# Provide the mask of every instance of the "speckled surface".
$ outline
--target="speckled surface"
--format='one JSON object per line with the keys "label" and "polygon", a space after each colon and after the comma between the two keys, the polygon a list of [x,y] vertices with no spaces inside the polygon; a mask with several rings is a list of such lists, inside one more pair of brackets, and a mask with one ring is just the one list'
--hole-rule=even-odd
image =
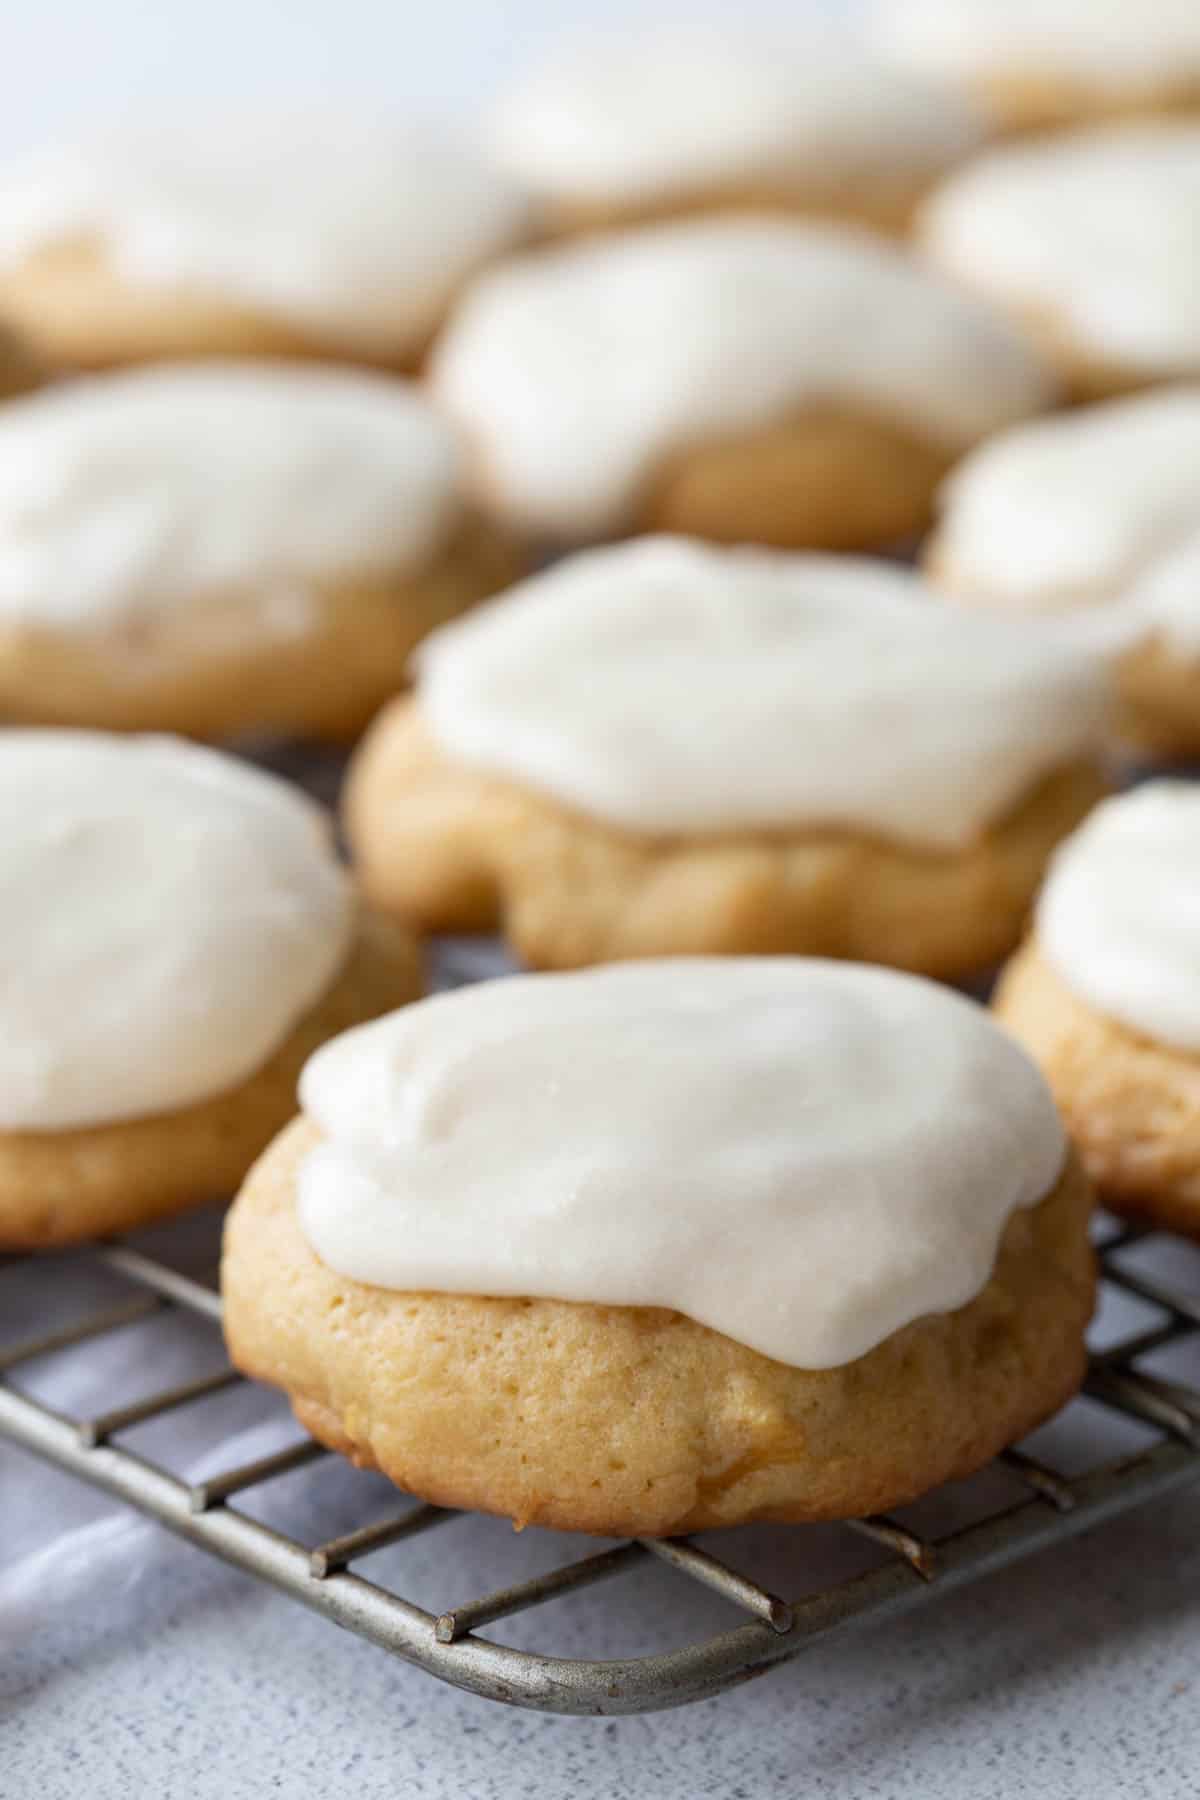
{"label": "speckled surface", "polygon": [[1082,1542],[1055,1564],[1044,1560],[960,1595],[898,1630],[848,1639],[739,1692],[680,1712],[618,1721],[564,1720],[521,1714],[458,1695],[210,1565],[194,1550],[158,1542],[146,1559],[155,1594],[132,1607],[118,1594],[97,1589],[73,1626],[56,1630],[53,1651],[29,1643],[3,1660],[3,1792],[14,1800],[159,1793],[204,1799],[247,1795],[418,1796],[511,1800],[526,1794],[609,1800],[748,1800],[759,1793],[920,1798],[1041,1795],[1195,1797],[1200,1759],[1200,1502],[1183,1498]]}

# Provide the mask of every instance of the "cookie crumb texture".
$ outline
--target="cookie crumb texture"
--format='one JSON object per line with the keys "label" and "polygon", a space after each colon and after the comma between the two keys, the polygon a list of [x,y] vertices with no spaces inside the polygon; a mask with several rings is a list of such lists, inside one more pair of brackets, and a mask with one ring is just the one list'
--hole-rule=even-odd
{"label": "cookie crumb texture", "polygon": [[1113,1210],[1200,1238],[1200,1057],[1154,1041],[1101,1014],[1074,994],[1033,943],[1029,943],[1014,957],[1003,977],[994,1002],[998,1018],[1035,1057],[1051,1085],[1068,1130],[1103,1200]]}
{"label": "cookie crumb texture", "polygon": [[229,1353],[244,1372],[285,1389],[304,1428],[360,1465],[380,1469],[401,1487],[440,1504],[501,1514],[517,1523],[614,1535],[666,1535],[759,1519],[792,1522],[856,1516],[902,1504],[943,1481],[968,1474],[1058,1408],[1078,1387],[1084,1368],[1083,1332],[1094,1302],[1094,1266],[1087,1235],[1090,1187],[1074,1161],[1047,1200],[1012,1215],[991,1281],[976,1299],[954,1313],[920,1319],[845,1367],[812,1372],[784,1366],[673,1311],[556,1301],[392,1292],[339,1276],[317,1258],[301,1232],[295,1206],[297,1166],[318,1135],[309,1121],[296,1120],[254,1168],[227,1222],[222,1278]]}
{"label": "cookie crumb texture", "polygon": [[1014,812],[963,852],[928,852],[833,828],[673,838],[638,837],[585,817],[527,789],[453,762],[433,743],[414,702],[401,699],[383,714],[354,762],[347,787],[345,821],[361,885],[373,905],[430,930],[468,932],[503,928],[518,954],[532,967],[564,969],[626,958],[682,954],[806,954],[867,960],[933,976],[958,977],[997,961],[1016,944],[1049,853],[1107,791],[1102,776],[1089,765],[1072,765],[1045,779]]}
{"label": "cookie crumb texture", "polygon": [[101,1126],[50,1132],[0,1131],[0,1248],[33,1249],[78,1242],[134,1228],[233,1193],[257,1155],[295,1112],[296,1083],[308,1056],[330,1037],[419,997],[423,983],[417,947],[409,935],[387,921],[364,914],[348,960],[327,991],[257,1074],[230,1091],[174,1112]]}

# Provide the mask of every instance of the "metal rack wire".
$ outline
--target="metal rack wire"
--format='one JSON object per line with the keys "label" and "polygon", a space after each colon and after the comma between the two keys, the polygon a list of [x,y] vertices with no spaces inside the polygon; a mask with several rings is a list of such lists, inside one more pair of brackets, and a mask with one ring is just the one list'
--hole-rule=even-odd
{"label": "metal rack wire", "polygon": [[[630,1713],[671,1707],[720,1692],[790,1659],[832,1631],[896,1616],[1042,1547],[1052,1545],[1200,1475],[1200,1391],[1138,1370],[1138,1360],[1200,1332],[1200,1296],[1121,1265],[1120,1252],[1149,1233],[1124,1227],[1100,1246],[1104,1280],[1152,1309],[1153,1322],[1093,1358],[1085,1392],[1101,1405],[1152,1430],[1156,1440],[1143,1451],[1072,1478],[1013,1448],[1000,1459],[1021,1486],[1017,1502],[945,1537],[924,1537],[885,1517],[848,1521],[844,1529],[871,1540],[884,1554],[878,1567],[795,1601],[773,1594],[688,1540],[631,1541],[434,1614],[352,1570],[366,1554],[432,1529],[455,1515],[415,1501],[331,1541],[307,1545],[248,1516],[233,1505],[238,1496],[329,1454],[311,1438],[193,1484],[116,1441],[130,1428],[196,1402],[245,1379],[230,1367],[87,1418],[68,1417],[31,1397],[13,1379],[20,1366],[176,1307],[220,1326],[220,1298],[214,1290],[126,1244],[100,1245],[83,1253],[130,1283],[131,1297],[0,1354],[0,1434],[139,1509],[180,1535],[436,1677],[497,1701],[557,1713]],[[545,1656],[499,1644],[478,1633],[491,1623],[606,1580],[620,1580],[647,1558],[658,1558],[683,1576],[716,1591],[746,1616],[744,1622],[706,1640],[656,1655],[597,1661]],[[0,1261],[0,1281],[14,1279],[22,1258]]]}

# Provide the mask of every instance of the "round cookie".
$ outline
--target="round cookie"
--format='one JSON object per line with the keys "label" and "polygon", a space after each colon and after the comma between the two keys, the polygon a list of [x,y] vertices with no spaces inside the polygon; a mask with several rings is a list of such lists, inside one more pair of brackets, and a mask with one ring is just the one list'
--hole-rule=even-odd
{"label": "round cookie", "polygon": [[0,409],[0,717],[25,722],[177,731],[210,738],[252,731],[340,738],[355,736],[379,705],[405,683],[409,653],[423,635],[515,577],[520,557],[505,532],[479,518],[465,497],[460,454],[450,430],[417,389],[396,379],[351,369],[207,362],[114,372],[58,385]]}
{"label": "round cookie", "polygon": [[946,181],[922,210],[918,235],[934,264],[1007,312],[1038,344],[1076,398],[1098,398],[1200,374],[1200,118],[1194,123],[1098,128],[992,151]]}
{"label": "round cookie", "polygon": [[572,542],[644,530],[672,530],[723,541],[848,548],[895,540],[924,524],[935,484],[950,463],[979,438],[1046,405],[1051,391],[1041,366],[1024,342],[989,311],[870,234],[759,216],[679,222],[551,247],[480,278],[440,338],[430,367],[434,390],[473,448],[481,495],[497,516],[555,541]]}
{"label": "round cookie", "polygon": [[1181,387],[1103,404],[1003,433],[963,459],[942,489],[940,522],[923,555],[932,580],[955,600],[1007,612],[1060,617],[1111,655],[1119,707],[1118,726],[1124,740],[1157,756],[1200,756],[1200,388]]}
{"label": "round cookie", "polygon": [[438,1504],[485,1509],[527,1524],[616,1535],[667,1535],[764,1519],[791,1521],[858,1516],[902,1504],[943,1480],[969,1473],[1060,1405],[1078,1386],[1093,1288],[1088,1185],[1067,1150],[1051,1097],[1033,1066],[971,1001],[910,977],[842,964],[695,960],[485,983],[442,996],[326,1045],[301,1078],[303,1110],[250,1174],[227,1222],[222,1274],[226,1336],[238,1367],[287,1391],[301,1423],[331,1445]]}
{"label": "round cookie", "polygon": [[290,786],[226,757],[167,739],[121,739],[97,733],[11,731],[0,735],[0,813],[6,852],[0,878],[0,919],[8,956],[0,1020],[0,1247],[33,1248],[107,1235],[230,1193],[294,1108],[295,1084],[306,1058],[326,1039],[416,997],[421,990],[419,957],[409,934],[356,908],[322,812]]}
{"label": "round cookie", "polygon": [[942,81],[973,99],[1002,129],[1027,130],[1120,117],[1200,111],[1200,18],[1193,0],[1152,0],[1149,5],[1131,6],[1128,0],[876,0],[871,11],[872,37],[879,50],[910,72]]}
{"label": "round cookie", "polygon": [[455,295],[480,266],[524,240],[531,222],[528,202],[501,173],[454,139],[377,120],[337,119],[318,133],[301,118],[222,119],[218,129],[175,123],[168,134],[147,127],[31,154],[0,171],[0,311],[54,365],[81,367],[208,355],[342,358],[413,370]]}
{"label": "round cookie", "polygon": [[591,34],[554,53],[517,81],[496,110],[491,136],[499,162],[538,197],[544,222],[559,232],[701,212],[768,210],[839,219],[895,232],[904,230],[918,199],[945,170],[979,146],[983,123],[970,104],[931,82],[876,61],[845,34],[677,22],[646,31]]}
{"label": "round cookie", "polygon": [[1016,940],[1049,852],[1105,789],[1091,751],[1104,717],[1101,673],[1084,651],[929,605],[917,578],[897,565],[810,555],[722,549],[664,538],[579,554],[429,641],[419,656],[417,694],[385,711],[350,766],[343,814],[360,881],[372,904],[436,931],[503,928],[522,957],[539,968],[669,954],[803,953],[850,957],[955,977],[998,959]]}
{"label": "round cookie", "polygon": [[1107,1206],[1200,1237],[1200,912],[1200,786],[1159,780],[1103,804],[1057,854],[1038,905],[1034,933],[1003,975],[994,1003],[999,1017],[1038,1061],[1052,1087],[1070,1133]]}

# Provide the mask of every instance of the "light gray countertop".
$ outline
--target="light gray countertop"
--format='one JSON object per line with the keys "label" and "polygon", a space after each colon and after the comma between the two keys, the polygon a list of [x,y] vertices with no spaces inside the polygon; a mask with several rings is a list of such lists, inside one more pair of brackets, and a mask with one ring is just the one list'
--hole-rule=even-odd
{"label": "light gray countertop", "polygon": [[[513,1800],[518,1796],[749,1800],[759,1794],[913,1797],[1075,1796],[1194,1800],[1200,1778],[1200,1494],[1190,1494],[1101,1530],[1069,1548],[950,1597],[898,1627],[844,1638],[737,1692],[678,1712],[618,1720],[559,1719],[515,1712],[444,1687],[157,1533],[141,1547],[142,1575],[132,1594],[111,1571],[97,1578],[48,1646],[7,1647],[0,1694],[4,1714],[2,1791],[13,1800],[154,1793],[195,1797],[319,1794],[329,1800],[395,1795]],[[470,1587],[470,1552],[459,1567]]]}

